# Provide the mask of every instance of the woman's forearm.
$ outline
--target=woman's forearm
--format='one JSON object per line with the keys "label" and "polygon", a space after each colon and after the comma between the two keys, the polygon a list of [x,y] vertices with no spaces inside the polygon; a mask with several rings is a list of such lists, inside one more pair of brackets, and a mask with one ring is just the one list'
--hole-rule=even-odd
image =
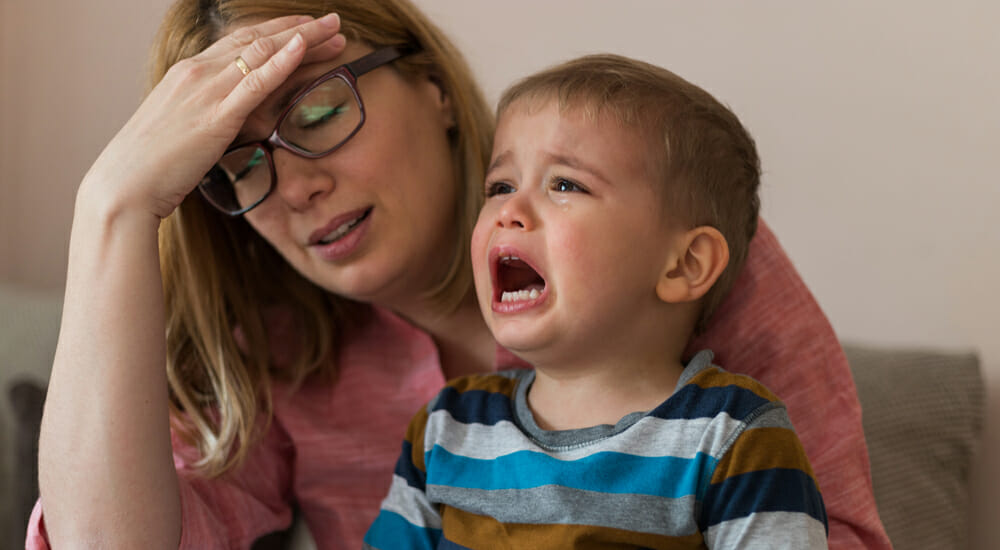
{"label": "woman's forearm", "polygon": [[39,452],[40,487],[47,531],[53,547],[148,548],[176,548],[181,534],[181,508],[171,450],[165,360],[164,310],[157,241],[158,218],[146,212],[115,210],[85,200],[85,181],[77,201],[70,246],[67,286],[60,334],[42,424]]}

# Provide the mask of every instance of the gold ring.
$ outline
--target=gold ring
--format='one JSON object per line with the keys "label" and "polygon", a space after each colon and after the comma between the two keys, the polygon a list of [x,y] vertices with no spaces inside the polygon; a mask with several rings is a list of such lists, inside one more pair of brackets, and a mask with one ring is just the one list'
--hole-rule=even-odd
{"label": "gold ring", "polygon": [[248,75],[251,71],[251,69],[244,59],[240,56],[235,57],[235,63],[244,76]]}

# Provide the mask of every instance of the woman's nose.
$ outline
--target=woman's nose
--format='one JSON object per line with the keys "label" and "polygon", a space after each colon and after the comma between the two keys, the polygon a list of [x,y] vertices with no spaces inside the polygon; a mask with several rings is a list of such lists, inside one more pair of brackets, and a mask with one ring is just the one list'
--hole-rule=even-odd
{"label": "woman's nose", "polygon": [[287,204],[295,210],[301,210],[309,207],[314,201],[328,193],[332,192],[336,186],[335,181],[329,171],[323,169],[322,159],[312,159],[304,158],[283,150],[277,150],[272,154],[275,165],[276,186],[275,191]]}

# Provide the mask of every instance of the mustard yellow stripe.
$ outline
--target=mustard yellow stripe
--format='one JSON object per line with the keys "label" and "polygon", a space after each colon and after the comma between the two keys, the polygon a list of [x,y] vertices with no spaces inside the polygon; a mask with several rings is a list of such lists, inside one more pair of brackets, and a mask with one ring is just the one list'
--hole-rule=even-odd
{"label": "mustard yellow stripe", "polygon": [[461,393],[464,392],[477,390],[503,394],[512,400],[516,386],[516,380],[501,376],[493,375],[472,375],[451,380],[447,385]]}
{"label": "mustard yellow stripe", "polygon": [[693,378],[691,382],[702,389],[734,386],[751,391],[762,398],[771,401],[780,401],[780,399],[764,386],[752,378],[747,376],[737,375],[723,371],[717,367],[713,367],[703,371]]}
{"label": "mustard yellow stripe", "polygon": [[718,464],[712,478],[711,483],[719,483],[729,477],[751,472],[773,469],[798,469],[808,474],[816,484],[815,476],[799,440],[791,429],[776,427],[763,427],[748,430],[740,436],[731,449]]}
{"label": "mustard yellow stripe", "polygon": [[489,517],[473,514],[446,506],[442,512],[445,539],[470,548],[482,548],[484,541],[493,541],[490,548],[518,550],[530,550],[556,548],[573,548],[579,550],[601,550],[612,548],[623,550],[640,548],[680,550],[707,548],[700,533],[679,537],[675,537],[631,532],[619,529],[595,526],[511,523],[505,524]]}
{"label": "mustard yellow stripe", "polygon": [[405,438],[411,445],[411,459],[415,467],[421,471],[426,473],[426,466],[424,460],[424,438],[426,426],[429,416],[426,407],[421,407],[411,420],[406,433]]}

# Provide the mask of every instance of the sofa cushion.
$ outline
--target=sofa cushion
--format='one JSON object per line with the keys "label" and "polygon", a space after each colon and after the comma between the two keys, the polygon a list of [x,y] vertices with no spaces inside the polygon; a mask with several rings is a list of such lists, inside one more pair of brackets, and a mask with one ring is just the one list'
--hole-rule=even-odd
{"label": "sofa cushion", "polygon": [[863,413],[862,419],[868,446],[875,499],[885,528],[896,550],[925,549],[966,549],[968,544],[969,480],[971,461],[978,444],[983,421],[985,393],[977,356],[973,353],[952,353],[928,350],[880,348],[847,343],[845,349],[855,380]]}
{"label": "sofa cushion", "polygon": [[33,455],[38,431],[36,423],[40,413],[41,403],[37,391],[44,387],[49,377],[59,328],[61,308],[60,293],[35,290],[0,282],[0,548],[18,548],[24,546],[25,528],[23,509],[25,500],[34,500],[36,479]]}

